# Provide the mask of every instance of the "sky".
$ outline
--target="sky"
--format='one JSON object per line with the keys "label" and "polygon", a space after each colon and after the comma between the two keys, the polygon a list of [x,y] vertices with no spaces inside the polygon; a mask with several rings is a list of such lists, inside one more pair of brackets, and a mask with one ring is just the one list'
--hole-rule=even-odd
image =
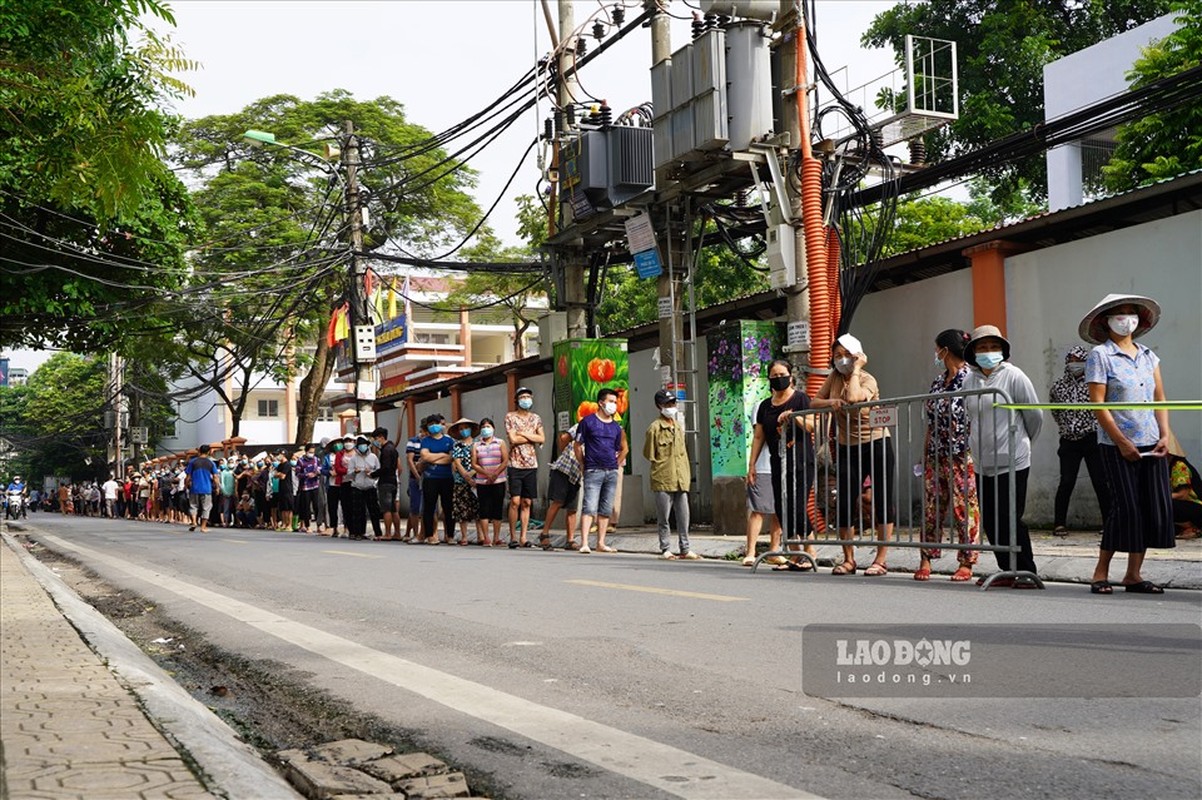
{"label": "sky", "polygon": [[[518,79],[552,47],[540,4],[529,0],[168,0],[176,21],[175,28],[159,23],[153,27],[167,34],[201,68],[179,75],[196,93],[178,103],[176,112],[189,119],[236,112],[257,99],[284,92],[306,100],[338,87],[363,100],[389,95],[404,104],[408,120],[437,133],[478,111]],[[873,0],[817,0],[817,28],[823,62],[845,88],[857,86],[893,70],[892,54],[885,50],[862,50],[858,40],[875,15],[895,4]],[[580,83],[588,93],[607,100],[616,113],[651,99],[650,77],[651,49],[649,28],[634,31],[580,71]],[[550,109],[544,101],[470,162],[479,173],[476,198],[481,210],[490,207]],[[532,153],[488,222],[504,242],[517,243],[514,196],[533,193],[540,172]],[[696,2],[673,0],[667,8],[673,16],[672,50],[690,42],[689,21]],[[596,0],[575,0],[575,23],[590,34],[593,16],[604,7]],[[34,370],[50,352],[14,351],[11,365]],[[627,22],[638,14],[641,3],[625,0]],[[556,0],[548,0],[556,22]],[[598,43],[588,35],[590,49]]]}

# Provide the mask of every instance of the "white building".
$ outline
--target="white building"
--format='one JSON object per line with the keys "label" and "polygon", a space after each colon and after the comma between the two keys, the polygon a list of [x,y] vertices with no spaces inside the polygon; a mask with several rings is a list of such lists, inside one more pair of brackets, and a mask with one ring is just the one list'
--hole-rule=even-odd
{"label": "white building", "polygon": [[[1052,119],[1129,90],[1126,74],[1148,45],[1166,37],[1176,29],[1175,14],[1170,13],[1126,32],[1049,63],[1044,68],[1045,119]],[[1089,197],[1096,196],[1101,167],[1108,162],[1115,147],[1115,130],[1111,129],[1091,138],[1056,147],[1047,152],[1048,192],[1049,210],[1054,211],[1079,205]]]}

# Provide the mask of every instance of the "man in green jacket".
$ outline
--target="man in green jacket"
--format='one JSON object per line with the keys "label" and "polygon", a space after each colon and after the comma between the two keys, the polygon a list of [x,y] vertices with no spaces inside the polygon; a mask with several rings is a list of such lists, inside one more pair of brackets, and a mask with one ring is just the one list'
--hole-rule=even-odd
{"label": "man in green jacket", "polygon": [[[683,428],[677,414],[677,398],[672,392],[660,389],[654,398],[659,414],[646,430],[643,454],[650,464],[650,486],[656,498],[660,558],[668,560],[680,559],[695,560],[701,558],[690,549],[688,534],[690,519],[688,496],[691,480],[691,469],[686,448]],[[679,541],[679,557],[670,551],[670,512],[675,512]]]}

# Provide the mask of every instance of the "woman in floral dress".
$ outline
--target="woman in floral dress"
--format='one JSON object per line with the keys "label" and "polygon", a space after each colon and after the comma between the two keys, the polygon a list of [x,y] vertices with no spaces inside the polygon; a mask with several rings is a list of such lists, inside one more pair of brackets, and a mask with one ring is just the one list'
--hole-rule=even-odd
{"label": "woman in floral dress", "polygon": [[[927,400],[925,407],[927,425],[924,464],[924,507],[922,541],[936,543],[942,540],[944,518],[950,508],[952,523],[961,544],[979,544],[979,511],[974,464],[969,447],[970,422],[963,397]],[[964,358],[964,349],[969,334],[957,329],[947,329],[936,336],[936,363],[944,367],[944,372],[934,380],[928,392],[933,395],[960,391],[969,371]],[[976,550],[964,549],[957,552],[959,566],[951,578],[953,582],[969,581],[978,555]],[[913,574],[916,581],[929,581],[932,561],[942,556],[940,548],[922,548],[919,569]]]}

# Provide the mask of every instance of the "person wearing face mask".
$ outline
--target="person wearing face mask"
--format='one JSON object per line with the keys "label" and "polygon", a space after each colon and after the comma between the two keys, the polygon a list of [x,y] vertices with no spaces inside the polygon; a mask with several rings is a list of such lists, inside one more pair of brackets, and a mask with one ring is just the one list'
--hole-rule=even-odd
{"label": "person wearing face mask", "polygon": [[[937,398],[941,394],[961,391],[969,372],[963,357],[968,334],[958,329],[948,329],[941,332],[935,339],[935,362],[944,370],[932,383],[929,392],[934,397],[925,403],[926,426],[923,473],[924,510],[922,536],[924,542],[938,543],[943,537],[943,518],[950,514],[960,544],[979,544],[979,511],[976,487],[975,465],[970,450],[970,422],[963,397]],[[956,582],[965,582],[971,579],[978,555],[975,550],[957,550],[958,567],[950,579]],[[930,580],[931,560],[941,558],[941,550],[936,547],[922,549],[919,567],[912,576],[918,581]]]}
{"label": "person wearing face mask", "polygon": [[[757,408],[747,476],[748,500],[752,508],[771,507],[769,551],[780,551],[785,500],[794,519],[794,535],[811,532],[807,511],[812,474],[813,450],[810,436],[793,439],[802,449],[782,458],[780,450],[783,428],[793,413],[810,408],[810,397],[793,386],[792,365],[785,358],[770,362],[767,372],[771,394],[761,402]],[[771,556],[765,561],[780,570],[808,571],[813,567],[807,560],[789,561],[780,556]],[[755,565],[755,546],[758,533],[749,530],[744,565]],[[758,469],[761,455],[766,453],[768,458],[769,486],[762,486]],[[815,557],[813,546],[807,546],[806,552]]]}
{"label": "person wearing face mask", "polygon": [[355,438],[354,449],[350,456],[344,459],[350,484],[351,494],[351,503],[347,521],[350,538],[356,540],[366,540],[366,524],[370,517],[375,539],[381,539],[380,513],[376,482],[380,468],[379,458],[371,450],[370,440],[364,434]]}
{"label": "person wearing face mask", "polygon": [[[1060,436],[1057,454],[1060,462],[1060,477],[1054,505],[1054,535],[1063,536],[1069,534],[1066,523],[1069,504],[1082,461],[1084,461],[1104,520],[1109,508],[1109,493],[1102,470],[1097,440],[1098,424],[1093,412],[1086,409],[1052,409],[1051,414],[1058,427]],[[1065,373],[1050,386],[1049,402],[1055,404],[1083,404],[1089,402],[1088,387],[1084,378],[1085,366],[1088,352],[1083,346],[1074,346],[1065,354]]]}
{"label": "person wearing face mask", "polygon": [[276,481],[273,485],[278,522],[277,530],[292,531],[296,494],[295,467],[295,453],[291,458],[286,454],[282,452],[278,456],[273,477]]}
{"label": "person wearing face mask", "polygon": [[[344,528],[348,537],[350,531],[349,524],[354,498],[352,486],[352,477],[348,469],[348,460],[353,456],[355,447],[355,438],[349,434],[343,437],[341,449],[336,456],[333,474],[337,476],[339,486],[338,499]],[[333,534],[335,539],[338,535],[336,529]]]}
{"label": "person wearing face mask", "polygon": [[[895,457],[888,427],[872,427],[869,422],[871,410],[867,405],[853,412],[841,412],[843,406],[877,400],[880,395],[876,379],[864,369],[868,361],[859,340],[850,334],[844,334],[836,340],[833,347],[832,372],[816,394],[813,407],[833,409],[836,428],[837,497],[836,514],[840,538],[851,539],[855,531],[874,524],[881,541],[890,540],[896,518]],[[887,548],[881,545],[863,575],[871,577],[887,575]],[[833,569],[835,575],[854,574],[857,569],[852,546],[843,546],[844,561]],[[861,498],[866,479],[872,477],[871,518],[865,522]]]}
{"label": "person wearing face mask", "polygon": [[598,411],[579,420],[575,444],[577,460],[583,465],[583,501],[581,527],[582,544],[579,553],[590,553],[588,538],[592,522],[596,517],[598,528],[598,552],[613,553],[617,550],[606,545],[605,540],[621,470],[628,453],[627,439],[621,423],[614,419],[617,412],[617,393],[612,388],[600,389],[597,397]]}
{"label": "person wearing face mask", "polygon": [[219,465],[220,513],[221,524],[225,527],[232,527],[234,510],[236,504],[235,485],[235,473],[229,459],[222,459]]}
{"label": "person wearing face mask", "polygon": [[[650,464],[650,487],[656,498],[660,558],[668,560],[681,559],[696,560],[701,557],[690,549],[689,535],[690,512],[688,495],[691,479],[691,468],[686,448],[683,427],[678,417],[676,395],[672,392],[662,389],[655,393],[654,402],[659,413],[645,431],[643,454]],[[679,556],[672,554],[670,547],[670,516],[673,512],[676,519],[679,549]]]}
{"label": "person wearing face mask", "polygon": [[[486,417],[481,420],[479,437],[472,446],[471,463],[478,500],[477,544],[484,546],[499,545],[501,540],[501,528],[507,479],[508,449],[507,444],[495,435],[495,425],[491,418]],[[489,528],[491,522],[491,534]]]}
{"label": "person wearing face mask", "polygon": [[321,468],[325,485],[326,500],[325,505],[327,522],[330,536],[337,538],[342,476],[336,473],[335,465],[343,449],[343,442],[339,439],[323,439],[322,446]]}
{"label": "person wearing face mask", "polygon": [[422,463],[420,459],[422,439],[429,435],[426,426],[426,419],[421,419],[418,432],[407,440],[405,451],[405,455],[407,482],[407,494],[409,505],[409,512],[403,541],[410,543],[420,536],[422,490],[421,485]]}
{"label": "person wearing face mask", "polygon": [[266,528],[268,524],[270,507],[268,496],[270,488],[270,471],[267,466],[265,454],[260,454],[256,459],[253,467],[252,496],[256,505],[256,516],[259,528]]}
{"label": "person wearing face mask", "polygon": [[478,519],[479,503],[475,488],[476,473],[472,464],[472,452],[475,435],[479,432],[479,428],[473,420],[463,417],[452,424],[451,428],[454,441],[452,447],[452,518],[460,527],[459,545],[465,546],[469,545],[468,534],[469,523],[474,523]]}
{"label": "person wearing face mask", "polygon": [[320,531],[321,518],[316,515],[317,505],[317,497],[320,491],[321,472],[315,446],[310,444],[301,453],[297,461],[295,473],[299,488],[297,495],[297,508],[300,519],[300,532],[309,533],[311,523]]}
{"label": "person wearing face mask", "polygon": [[380,473],[377,482],[378,504],[383,517],[384,540],[396,540],[400,538],[398,495],[398,478],[400,454],[396,446],[388,437],[388,429],[379,426],[372,434],[372,438],[377,448],[380,465]]}
{"label": "person wearing face mask", "polygon": [[[1007,546],[1016,540],[1021,549],[1016,561],[1008,552],[995,551],[999,569],[1036,572],[1028,527],[1023,520],[1031,460],[1031,444],[1042,430],[1043,412],[1037,409],[1025,409],[1017,412],[1017,424],[1014,436],[1014,451],[1010,452],[1010,414],[993,406],[1001,400],[991,394],[965,398],[972,426],[971,446],[977,470],[978,494],[986,537],[992,545]],[[995,325],[982,325],[974,329],[965,348],[965,357],[970,365],[970,372],[964,383],[964,390],[995,389],[1003,391],[1015,404],[1036,404],[1040,401],[1028,376],[1010,361],[1010,344]],[[1039,588],[1028,579],[1006,577],[993,581],[992,586],[1024,589]],[[1011,489],[1014,497],[1015,531],[1010,528],[1009,509]],[[1009,479],[1011,464],[1014,468],[1013,488]]]}
{"label": "person wearing face mask", "polygon": [[[509,520],[509,548],[533,546],[526,540],[532,503],[537,496],[537,475],[538,459],[537,448],[545,442],[545,435],[541,418],[531,410],[533,406],[533,391],[526,387],[519,387],[514,394],[517,410],[508,412],[504,419],[505,430],[509,443],[510,463],[507,471],[510,497]],[[520,518],[520,534],[516,535]]]}
{"label": "person wearing face mask", "polygon": [[441,508],[446,542],[453,540],[453,520],[452,507],[453,497],[452,458],[453,440],[444,433],[445,419],[440,413],[428,416],[426,425],[429,435],[422,440],[421,459],[423,464],[422,479],[423,498],[422,503],[423,523],[419,543],[435,545],[441,543],[437,534],[437,510]]}
{"label": "person wearing face mask", "polygon": [[[1141,571],[1147,548],[1175,548],[1169,456],[1170,430],[1167,409],[1098,409],[1093,412],[1097,420],[1100,457],[1112,497],[1091,586],[1092,594],[1112,594],[1108,568],[1115,552],[1127,552],[1127,569],[1120,584],[1129,593],[1162,594],[1164,588],[1142,578]],[[1080,337],[1095,345],[1087,357],[1085,373],[1091,403],[1137,404],[1166,401],[1159,358],[1151,349],[1134,341],[1156,326],[1162,309],[1153,299],[1135,295],[1110,294],[1086,314],[1079,326]]]}

